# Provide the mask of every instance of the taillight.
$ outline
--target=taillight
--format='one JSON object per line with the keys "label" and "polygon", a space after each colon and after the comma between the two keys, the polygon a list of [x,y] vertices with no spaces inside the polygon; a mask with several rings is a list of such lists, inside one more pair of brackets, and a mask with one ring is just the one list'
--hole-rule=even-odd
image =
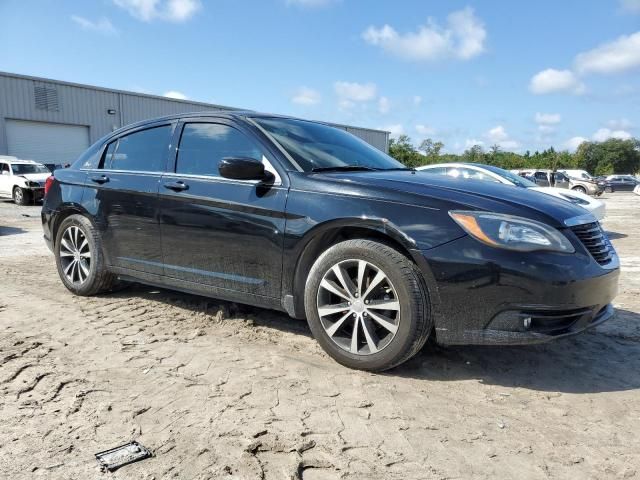
{"label": "taillight", "polygon": [[44,195],[46,196],[53,183],[55,179],[56,178],[52,175],[46,179],[44,189]]}

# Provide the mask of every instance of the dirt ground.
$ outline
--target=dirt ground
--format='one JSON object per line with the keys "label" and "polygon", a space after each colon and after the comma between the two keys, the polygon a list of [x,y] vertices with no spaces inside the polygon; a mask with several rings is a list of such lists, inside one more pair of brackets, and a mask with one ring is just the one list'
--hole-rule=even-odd
{"label": "dirt ground", "polygon": [[[616,318],[588,333],[546,345],[526,347],[427,347],[410,362],[383,375],[346,370],[326,356],[311,338],[306,324],[278,313],[135,285],[115,294],[89,298],[73,297],[58,279],[53,259],[42,241],[38,207],[19,207],[0,199],[0,478],[121,479],[302,479],[594,478],[640,478],[640,198],[631,194],[609,194],[606,199],[608,211],[604,224],[621,256],[622,272]],[[134,439],[152,450],[154,457],[110,473],[101,472],[93,454]]]}

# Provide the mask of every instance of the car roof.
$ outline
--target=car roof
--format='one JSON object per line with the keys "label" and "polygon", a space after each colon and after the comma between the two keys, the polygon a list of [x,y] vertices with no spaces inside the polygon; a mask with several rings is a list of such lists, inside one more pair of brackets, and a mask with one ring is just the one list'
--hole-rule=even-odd
{"label": "car roof", "polygon": [[18,158],[14,159],[8,160],[9,163],[14,164],[35,164],[42,165],[42,164],[33,160],[29,160],[17,159]]}
{"label": "car roof", "polygon": [[[214,118],[238,119],[257,118],[276,118],[301,121],[337,127],[345,127],[342,125],[322,121],[305,119],[281,114],[264,113],[248,110],[213,110],[209,111],[204,111],[188,112],[153,118],[126,125],[108,134],[106,138],[134,128],[138,128],[146,125],[164,121],[181,120],[181,119],[209,117]],[[364,130],[378,131],[382,132],[384,130],[378,130],[367,128],[361,128]]]}

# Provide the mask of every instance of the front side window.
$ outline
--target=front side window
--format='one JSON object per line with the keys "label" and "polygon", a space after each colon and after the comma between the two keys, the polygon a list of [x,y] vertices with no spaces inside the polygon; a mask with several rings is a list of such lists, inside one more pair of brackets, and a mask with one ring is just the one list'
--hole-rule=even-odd
{"label": "front side window", "polygon": [[164,171],[172,130],[171,124],[139,131],[124,136],[109,144],[103,162],[103,168],[112,170],[141,171],[157,172]]}
{"label": "front side window", "polygon": [[350,169],[383,170],[402,169],[406,168],[403,164],[351,134],[343,130],[326,125],[302,120],[275,118],[254,118],[253,120],[271,135],[305,172],[318,171],[332,169]]}
{"label": "front side window", "polygon": [[184,127],[179,144],[176,168],[176,173],[198,175],[219,176],[218,165],[222,159],[229,157],[242,157],[262,160],[262,152],[258,145],[249,137],[235,128],[226,125],[209,123],[187,123]]}

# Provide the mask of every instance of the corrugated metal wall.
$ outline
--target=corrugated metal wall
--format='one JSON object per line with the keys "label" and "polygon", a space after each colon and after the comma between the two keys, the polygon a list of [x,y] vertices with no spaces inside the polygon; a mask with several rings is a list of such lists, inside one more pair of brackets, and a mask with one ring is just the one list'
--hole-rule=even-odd
{"label": "corrugated metal wall", "polygon": [[[5,124],[5,119],[25,120],[88,126],[91,143],[117,128],[144,119],[186,112],[220,110],[228,110],[233,108],[195,102],[173,100],[166,98],[57,81],[0,72],[0,154],[7,154],[7,138]],[[343,128],[381,150],[388,151],[388,132],[341,125],[334,125]],[[55,100],[36,105],[35,87],[48,87],[47,92],[57,96],[57,109]],[[115,110],[115,114],[109,114],[108,110]]]}

